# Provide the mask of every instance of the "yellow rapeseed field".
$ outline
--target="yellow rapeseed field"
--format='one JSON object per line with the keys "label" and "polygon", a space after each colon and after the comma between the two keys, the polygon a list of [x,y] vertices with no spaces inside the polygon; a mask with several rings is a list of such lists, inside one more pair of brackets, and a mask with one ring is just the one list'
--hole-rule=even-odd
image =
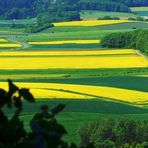
{"label": "yellow rapeseed field", "polygon": [[33,93],[35,98],[41,98],[39,99],[43,98],[56,99],[60,99],[58,98],[63,99],[61,98],[66,99],[91,99],[91,97],[86,95],[73,93],[71,92],[67,92],[56,90],[39,89],[31,89],[32,95]]}
{"label": "yellow rapeseed field", "polygon": [[20,44],[10,43],[12,44],[1,44],[0,42],[0,47],[12,47],[13,48],[22,47],[22,45]]}
{"label": "yellow rapeseed field", "polygon": [[68,74],[34,74],[36,73],[32,74],[10,74],[12,73],[8,74],[10,73],[3,75],[4,74],[1,75],[0,73],[0,79],[4,79],[8,78],[13,79],[26,79],[37,78],[35,79],[44,78],[42,77],[47,78],[58,78],[56,77],[61,78],[68,76],[66,75]]}
{"label": "yellow rapeseed field", "polygon": [[9,41],[3,38],[0,38],[0,42],[7,42]]}
{"label": "yellow rapeseed field", "polygon": [[49,69],[54,68],[75,69],[79,69],[102,68],[129,68],[144,67],[148,67],[148,61],[142,57],[135,54],[132,55],[110,55],[104,56],[106,55],[100,56],[82,56],[59,56],[43,57],[45,56],[33,57],[6,57],[0,58],[0,69]]}
{"label": "yellow rapeseed field", "polygon": [[77,51],[21,51],[17,52],[19,51],[5,52],[0,52],[0,56],[58,56],[73,55],[109,55],[116,54],[114,55],[119,54],[136,54],[135,50],[131,49],[123,49],[107,50],[103,50],[99,49],[101,50],[93,50]]}
{"label": "yellow rapeseed field", "polygon": [[[148,93],[134,90],[124,89],[111,87],[99,86],[80,85],[74,84],[67,84],[49,83],[20,83],[18,82],[14,84],[16,84],[21,87],[23,87],[30,88],[32,93],[34,93],[36,98],[50,98],[48,99],[55,98],[71,98],[76,99],[80,97],[82,97],[79,99],[88,99],[92,98],[102,97],[119,101],[121,101],[138,104],[144,104],[148,103]],[[7,88],[7,83],[1,82],[0,81],[0,86],[4,88]],[[78,93],[79,93],[83,94],[79,96]],[[54,90],[52,92],[52,89],[56,89]],[[69,93],[64,93],[67,91]],[[48,88],[49,90],[49,91],[47,90]],[[69,95],[68,96],[68,97],[65,96]],[[39,88],[39,92],[38,90]],[[63,92],[63,96],[62,94]],[[75,93],[75,95],[73,94]],[[74,96],[76,95],[78,96]]]}
{"label": "yellow rapeseed field", "polygon": [[32,42],[28,42],[28,44],[35,45],[55,45],[58,44],[56,45],[61,44],[99,44],[100,42],[100,40],[64,40],[62,41],[42,41]]}
{"label": "yellow rapeseed field", "polygon": [[128,22],[132,22],[133,21],[125,20],[86,20],[82,21],[79,21],[65,22],[54,23],[54,26],[97,26],[102,25],[115,24]]}

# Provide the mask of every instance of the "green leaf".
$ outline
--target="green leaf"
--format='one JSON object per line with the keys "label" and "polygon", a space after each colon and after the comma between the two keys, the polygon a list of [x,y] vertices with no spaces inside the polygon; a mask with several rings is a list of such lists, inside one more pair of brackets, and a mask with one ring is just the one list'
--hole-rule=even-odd
{"label": "green leaf", "polygon": [[50,111],[53,113],[51,114],[55,115],[62,111],[65,107],[65,104],[60,104],[58,105]]}
{"label": "green leaf", "polygon": [[13,96],[15,97],[13,97],[14,101],[14,106],[19,109],[22,110],[22,104],[23,106],[21,99],[18,97]]}
{"label": "green leaf", "polygon": [[22,89],[21,89],[18,91],[20,96],[24,98],[26,100],[30,102],[35,102],[35,100],[32,94],[32,93],[29,92],[29,89],[24,88]]}
{"label": "green leaf", "polygon": [[8,79],[8,81],[9,91],[7,91],[11,94],[15,93],[19,88],[11,81],[13,80]]}
{"label": "green leaf", "polygon": [[6,98],[6,91],[2,89],[0,89],[0,107],[3,107],[5,105],[6,101],[5,96]]}

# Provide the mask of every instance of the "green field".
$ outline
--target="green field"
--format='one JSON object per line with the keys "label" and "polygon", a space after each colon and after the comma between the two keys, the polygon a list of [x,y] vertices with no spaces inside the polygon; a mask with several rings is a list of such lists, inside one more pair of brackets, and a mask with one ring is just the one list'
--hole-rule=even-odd
{"label": "green field", "polygon": [[[148,67],[141,68],[137,67],[138,68],[109,68],[101,69],[103,68],[94,69],[90,68],[86,69],[62,69],[58,68],[40,69],[26,69],[19,70],[11,69],[13,70],[0,69],[0,82],[6,81],[6,79],[11,78],[15,82],[25,82],[42,83],[75,84],[93,86],[104,86],[127,89],[131,90],[135,90],[147,93],[148,91]],[[45,98],[41,100],[38,99],[35,104],[24,103],[24,111],[21,116],[22,120],[24,120],[26,129],[30,130],[29,126],[29,122],[34,113],[39,112],[39,107],[44,104],[48,104],[50,108],[60,103],[66,104],[66,108],[62,113],[58,115],[58,119],[67,129],[69,134],[65,138],[65,140],[79,143],[80,141],[77,131],[80,126],[87,122],[91,122],[101,120],[101,119],[112,118],[116,119],[120,118],[142,120],[148,120],[148,104],[140,105],[129,103],[101,97],[97,97],[96,99],[86,100],[76,99],[74,100],[73,98],[67,99],[62,98],[52,99]],[[134,30],[136,28],[148,28],[147,24],[143,22],[121,23],[123,24],[106,25],[90,27],[55,27],[47,29],[39,33],[35,33],[31,34],[24,33],[25,28],[19,29],[13,29],[8,27],[14,20],[0,20],[0,36],[13,39],[16,43],[20,41],[23,45],[30,41],[51,41],[74,40],[101,40],[105,36],[112,33],[119,32],[125,32]],[[102,49],[101,45],[97,44],[65,44],[61,45],[31,45],[24,48],[14,49],[13,50],[30,52],[28,51],[40,51],[49,50],[54,52],[58,51],[73,50],[79,51],[83,50],[98,50]],[[81,16],[86,19],[94,19],[108,15],[114,17],[116,16],[124,19],[128,17],[136,17],[136,14],[102,12],[94,11],[85,11],[81,12]],[[29,24],[35,23],[36,19],[29,20],[16,20],[14,21],[18,23]],[[4,110],[10,115],[13,113],[8,109]],[[42,57],[42,55],[33,55],[34,58]],[[8,58],[15,57],[20,57],[17,55],[10,56],[9,54]],[[116,56],[122,56],[119,54],[115,55],[112,55],[112,59]],[[6,51],[6,49],[4,48],[0,48],[1,51]],[[5,58],[1,54],[0,58]],[[53,57],[44,55],[43,57]],[[25,59],[25,56],[19,56]],[[123,54],[123,56],[129,56],[124,54]],[[17,65],[22,64],[18,62]],[[98,56],[104,56],[103,54]],[[9,25],[6,27],[7,23]],[[2,65],[5,63],[0,63]],[[9,49],[7,51],[11,51]]]}
{"label": "green field", "polygon": [[[148,115],[147,113],[135,114],[111,114],[97,113],[93,113],[73,112],[65,112],[58,115],[58,121],[64,125],[65,125],[66,130],[68,131],[68,135],[66,135],[64,139],[67,141],[71,142],[75,141],[78,145],[80,142],[80,138],[77,132],[80,126],[81,126],[86,123],[90,122],[94,122],[99,120],[111,118],[116,119],[121,119],[121,116],[124,119],[144,120],[146,119]],[[31,116],[32,118],[32,114],[29,113],[28,115],[22,115],[21,118],[26,121],[25,124],[26,129],[30,130],[29,126],[28,125],[28,121],[29,123]]]}
{"label": "green field", "polygon": [[126,19],[130,17],[136,17],[136,15],[132,13],[125,13],[115,12],[111,12],[97,11],[93,10],[95,11],[86,10],[84,11],[83,11],[79,14],[81,14],[81,18],[84,19],[97,19],[101,17],[108,16],[114,17],[118,17],[122,19]]}
{"label": "green field", "polygon": [[36,23],[37,19],[35,18],[31,18],[33,19],[20,19],[6,20],[0,20],[0,24],[10,24],[14,23],[19,24],[31,24]]}
{"label": "green field", "polygon": [[[147,119],[148,115],[148,109],[146,109],[139,107],[133,106],[126,104],[118,103],[110,101],[96,100],[86,101],[88,100],[53,100],[47,101],[46,99],[44,100],[38,100],[36,104],[31,104],[25,103],[24,110],[24,114],[20,117],[25,121],[26,129],[30,130],[29,125],[28,125],[30,118],[34,115],[32,114],[39,111],[39,109],[37,109],[41,106],[39,105],[48,104],[50,108],[51,108],[60,103],[62,103],[66,104],[66,108],[65,108],[64,112],[58,115],[58,121],[60,121],[65,127],[68,131],[68,135],[65,138],[65,140],[73,142],[73,141],[77,141],[77,145],[80,141],[80,138],[77,133],[78,128],[85,123],[96,121],[103,119],[111,118],[118,119],[122,118],[129,119],[143,120]],[[10,112],[9,109],[8,112]]]}
{"label": "green field", "polygon": [[148,28],[148,24],[145,22],[131,22],[127,23],[117,24],[109,25],[99,26],[96,28],[103,30],[119,30],[122,29],[120,30],[127,29],[139,29]]}
{"label": "green field", "polygon": [[136,15],[143,16],[148,16],[148,7],[132,7],[131,9]]}
{"label": "green field", "polygon": [[[106,35],[112,33],[116,32],[131,31],[126,29],[124,30],[109,30],[111,31],[105,30],[99,30],[98,28],[98,31],[96,26],[95,29],[91,30],[83,31],[72,31],[66,32],[66,33],[61,31],[57,32],[53,33],[47,33],[49,32],[45,33],[31,34],[24,36],[18,36],[18,40],[23,42],[34,41],[53,41],[68,40],[72,40],[76,39],[78,40],[85,39],[83,40],[88,39],[100,39]],[[61,27],[60,30],[62,30],[63,27]],[[68,28],[69,30],[69,27]],[[79,27],[78,28],[79,30]]]}

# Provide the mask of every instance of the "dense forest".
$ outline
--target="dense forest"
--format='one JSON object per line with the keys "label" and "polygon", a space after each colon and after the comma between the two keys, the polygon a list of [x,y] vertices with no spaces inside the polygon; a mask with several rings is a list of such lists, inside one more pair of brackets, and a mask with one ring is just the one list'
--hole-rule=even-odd
{"label": "dense forest", "polygon": [[136,30],[131,32],[119,33],[114,33],[106,36],[102,41],[102,45],[103,47],[112,48],[128,48],[137,49],[147,54],[148,54],[148,30],[144,29],[145,30]]}
{"label": "dense forest", "polygon": [[[14,0],[12,4],[12,0],[0,0],[0,17],[4,19],[15,19],[30,18],[35,17],[40,14],[43,13],[50,14],[50,16],[52,16],[53,12],[56,17],[60,14],[58,13],[61,12],[60,16],[61,18],[64,17],[63,21],[64,19],[65,21],[65,17],[69,17],[68,19],[69,20],[73,19],[71,16],[74,15],[74,16],[74,20],[76,19],[75,16],[77,16],[77,13],[82,10],[95,10],[124,12],[131,12],[130,8],[127,6],[148,6],[148,1],[146,0],[125,0],[127,1],[121,0],[28,0]],[[59,18],[56,18],[57,21],[59,21]],[[69,16],[68,15],[69,13],[71,15]],[[65,13],[67,12],[68,14]],[[62,9],[62,13],[61,11]]]}
{"label": "dense forest", "polygon": [[111,1],[123,3],[130,7],[134,7],[139,6],[137,7],[142,6],[148,6],[148,1],[146,0],[111,0]]}
{"label": "dense forest", "polygon": [[131,12],[130,8],[123,3],[117,2],[115,2],[111,0],[97,1],[99,0],[90,0],[92,1],[88,0],[80,0],[79,4],[80,10],[97,10],[106,11],[121,12]]}

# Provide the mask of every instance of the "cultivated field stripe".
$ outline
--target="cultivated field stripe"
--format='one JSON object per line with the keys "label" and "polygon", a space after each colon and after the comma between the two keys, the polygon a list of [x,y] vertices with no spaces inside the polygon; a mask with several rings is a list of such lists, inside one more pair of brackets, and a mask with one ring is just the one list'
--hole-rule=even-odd
{"label": "cultivated field stripe", "polygon": [[65,40],[61,41],[40,41],[28,42],[28,44],[33,45],[51,45],[66,44],[98,44],[102,41],[98,40]]}
{"label": "cultivated field stripe", "polygon": [[0,38],[0,43],[3,42],[7,42],[9,41],[3,38]]}
{"label": "cultivated field stripe", "polygon": [[[17,82],[14,84],[16,84],[20,87],[26,87],[32,89],[56,89],[60,91],[60,89],[63,94],[64,93],[67,91],[68,93],[71,91],[84,94],[93,95],[95,96],[108,98],[113,99],[118,101],[122,101],[137,104],[147,104],[148,102],[148,93],[146,92],[137,91],[133,90],[117,88],[112,87],[98,86],[81,85],[71,84],[67,84],[49,83],[21,83]],[[44,94],[48,95],[45,92],[41,95],[41,91],[34,91],[36,92],[36,96],[38,99],[38,95],[39,95],[43,96]],[[1,87],[6,88],[7,88],[7,83],[5,82],[0,82]],[[51,91],[49,91],[50,93],[48,94],[52,95],[51,92]],[[63,89],[65,92],[62,91]]]}
{"label": "cultivated field stripe", "polygon": [[5,52],[0,52],[0,56],[4,57],[9,56],[51,56],[62,55],[60,56],[65,55],[114,55],[118,54],[116,55],[121,54],[136,54],[135,50],[131,49],[119,49],[111,50],[113,49],[108,50],[104,50],[98,49],[100,50],[90,50],[84,51],[86,50],[82,51],[78,50],[79,51],[32,51],[34,52],[30,51],[21,51]]}
{"label": "cultivated field stripe", "polygon": [[69,56],[63,57],[65,56],[53,57],[55,56],[51,57],[6,57],[0,58],[0,69],[3,70],[9,70],[16,69],[14,70],[36,69],[51,69],[55,68],[64,69],[87,69],[106,68],[141,68],[148,67],[148,61],[142,57],[137,55],[133,55],[129,56],[125,55],[126,56],[120,55],[117,56]]}
{"label": "cultivated field stripe", "polygon": [[128,22],[132,22],[134,21],[124,20],[85,20],[83,21],[78,21],[64,22],[54,23],[54,26],[98,26],[102,25],[115,24],[123,23]]}
{"label": "cultivated field stripe", "polygon": [[8,44],[0,43],[0,47],[5,47],[3,48],[8,47],[13,47],[11,48],[15,47],[13,48],[18,47],[22,47],[22,45],[20,44],[10,43]]}

